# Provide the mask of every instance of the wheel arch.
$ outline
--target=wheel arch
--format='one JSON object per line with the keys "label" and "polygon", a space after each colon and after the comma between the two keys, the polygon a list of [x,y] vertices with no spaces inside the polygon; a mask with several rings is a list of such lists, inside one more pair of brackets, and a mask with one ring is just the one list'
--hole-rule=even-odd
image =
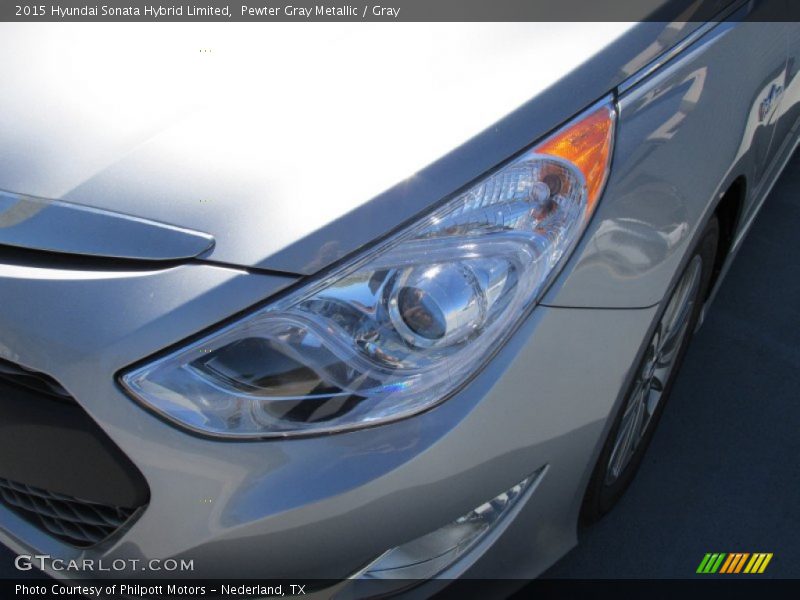
{"label": "wheel arch", "polygon": [[714,266],[712,272],[711,284],[708,289],[706,300],[715,288],[729,255],[741,223],[747,191],[747,181],[745,175],[740,175],[730,183],[720,197],[713,214],[717,216],[720,228],[720,232]]}

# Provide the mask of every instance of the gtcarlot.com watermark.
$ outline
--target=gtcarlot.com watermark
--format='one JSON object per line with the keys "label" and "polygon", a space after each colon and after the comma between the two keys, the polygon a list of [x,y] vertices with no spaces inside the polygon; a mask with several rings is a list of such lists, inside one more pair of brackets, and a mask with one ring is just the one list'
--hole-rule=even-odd
{"label": "gtcarlot.com watermark", "polygon": [[14,561],[15,568],[20,571],[29,571],[35,568],[45,571],[64,572],[123,572],[128,571],[143,572],[190,572],[194,570],[194,559],[175,559],[171,558],[143,560],[139,559],[116,559],[109,561],[83,558],[66,560],[43,554],[29,555],[23,554],[17,556]]}

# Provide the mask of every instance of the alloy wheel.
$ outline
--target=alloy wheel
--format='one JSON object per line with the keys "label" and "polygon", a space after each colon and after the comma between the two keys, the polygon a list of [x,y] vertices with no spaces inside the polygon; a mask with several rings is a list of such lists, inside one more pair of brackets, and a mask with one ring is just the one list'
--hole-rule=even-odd
{"label": "alloy wheel", "polygon": [[649,344],[630,395],[627,400],[621,423],[616,436],[608,462],[605,481],[606,486],[614,484],[630,463],[639,445],[646,435],[667,384],[674,370],[680,350],[689,333],[689,326],[701,285],[703,262],[700,255],[695,255],[680,280],[673,293]]}

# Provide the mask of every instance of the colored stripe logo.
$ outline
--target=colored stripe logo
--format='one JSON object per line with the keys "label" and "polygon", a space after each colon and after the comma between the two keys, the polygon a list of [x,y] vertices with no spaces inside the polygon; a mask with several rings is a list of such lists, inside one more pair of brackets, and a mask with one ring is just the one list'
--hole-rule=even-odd
{"label": "colored stripe logo", "polygon": [[699,574],[738,574],[742,573],[747,574],[760,574],[765,572],[767,566],[773,557],[773,553],[706,553],[696,571]]}

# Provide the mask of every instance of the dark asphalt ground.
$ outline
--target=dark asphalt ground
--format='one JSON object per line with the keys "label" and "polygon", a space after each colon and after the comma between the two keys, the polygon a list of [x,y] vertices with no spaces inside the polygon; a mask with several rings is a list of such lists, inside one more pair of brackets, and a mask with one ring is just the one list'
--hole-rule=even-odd
{"label": "dark asphalt ground", "polygon": [[[800,151],[793,158],[757,218],[699,333],[692,343],[670,401],[636,480],[615,510],[583,534],[580,544],[545,575],[554,578],[690,578],[706,552],[771,552],[775,555],[764,576],[800,579]],[[10,552],[0,546],[0,578],[17,576]]]}

